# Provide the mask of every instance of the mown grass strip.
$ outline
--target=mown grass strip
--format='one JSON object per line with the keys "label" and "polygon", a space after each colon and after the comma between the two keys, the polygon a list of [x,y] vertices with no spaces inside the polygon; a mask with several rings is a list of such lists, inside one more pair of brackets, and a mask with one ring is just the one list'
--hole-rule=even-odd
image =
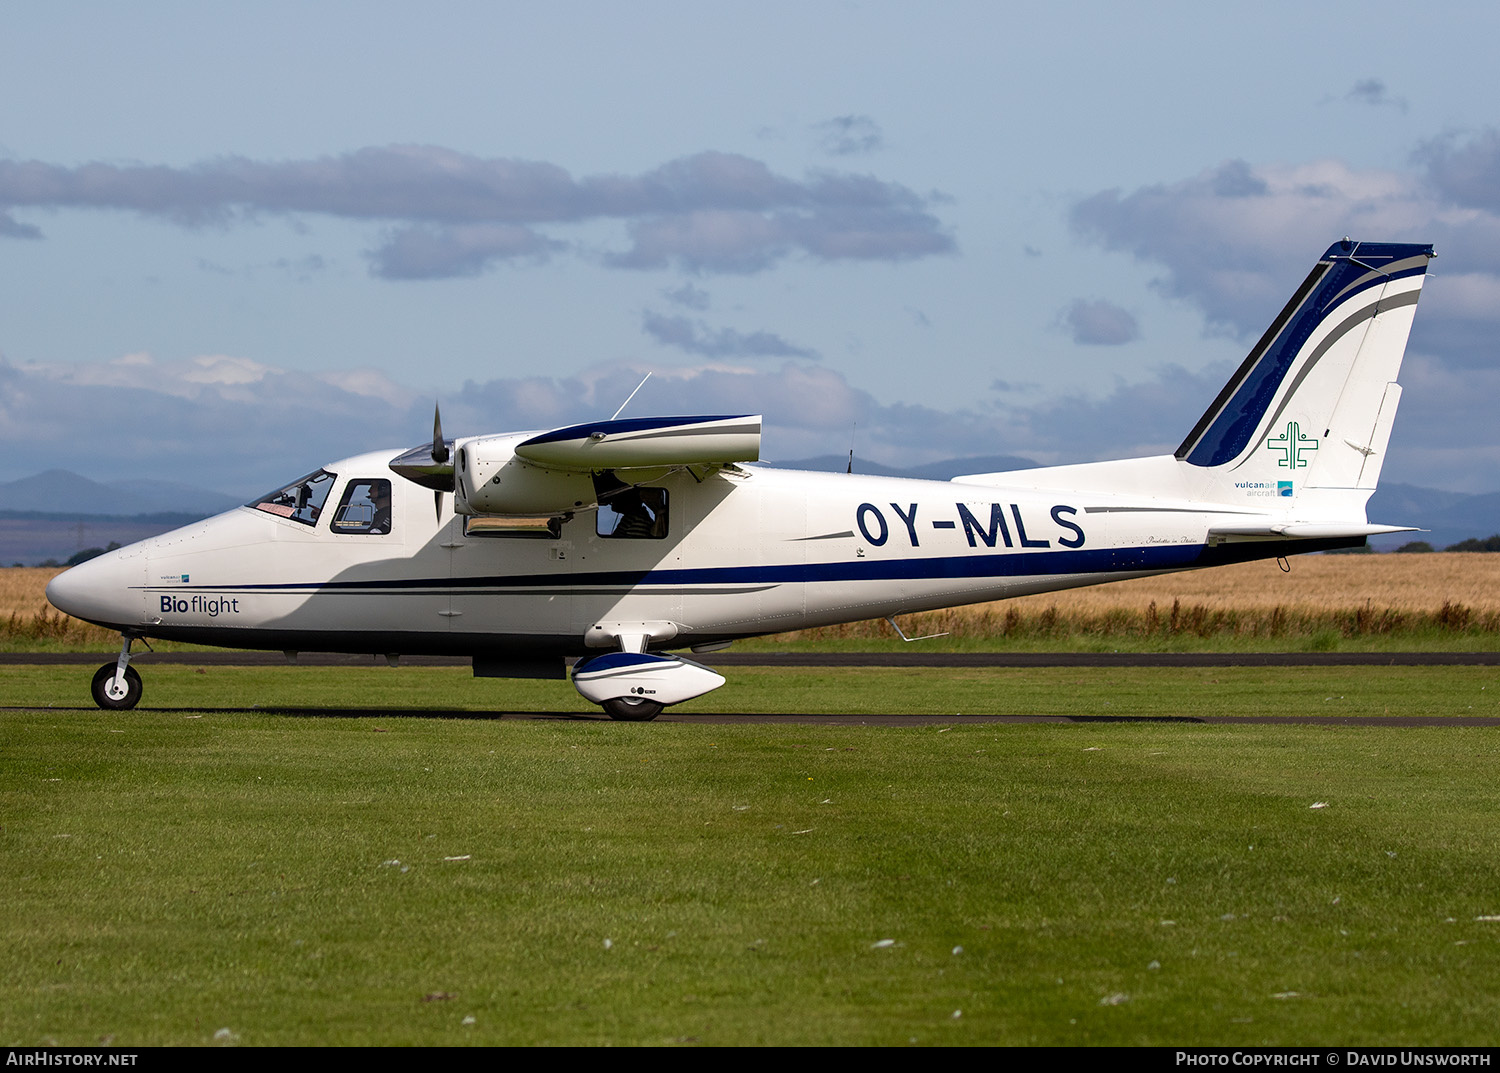
{"label": "mown grass strip", "polygon": [[[1300,715],[1309,716],[1500,716],[1500,667],[1390,667],[1024,668],[928,669],[735,667],[726,669],[727,685],[672,710],[681,712],[801,714],[931,714],[1156,717]],[[599,716],[599,709],[581,698],[566,682],[474,678],[463,668],[224,667],[158,664],[138,660],[146,689],[141,710],[172,708],[354,712],[548,712]],[[0,666],[0,706],[90,707],[88,666]]]}
{"label": "mown grass strip", "polygon": [[1495,1044],[1500,1020],[1500,892],[1500,739],[1491,731],[1117,725],[890,728],[503,723],[483,719],[297,718],[249,713],[0,712],[0,848],[7,882],[0,1036],[8,1044],[206,1044],[347,1044],[1308,1044]]}

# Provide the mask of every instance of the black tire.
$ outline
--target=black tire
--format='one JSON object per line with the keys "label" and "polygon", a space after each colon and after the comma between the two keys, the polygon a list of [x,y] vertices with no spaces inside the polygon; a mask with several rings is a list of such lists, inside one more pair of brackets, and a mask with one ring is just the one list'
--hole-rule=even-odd
{"label": "black tire", "polygon": [[619,721],[649,721],[655,719],[665,706],[655,701],[632,697],[611,698],[601,704],[611,719]]}
{"label": "black tire", "polygon": [[93,676],[91,690],[94,701],[101,708],[109,710],[126,710],[133,709],[142,697],[143,685],[139,673],[132,667],[127,666],[125,673],[125,693],[123,697],[111,697],[106,689],[116,675],[117,663],[110,662],[100,667]]}

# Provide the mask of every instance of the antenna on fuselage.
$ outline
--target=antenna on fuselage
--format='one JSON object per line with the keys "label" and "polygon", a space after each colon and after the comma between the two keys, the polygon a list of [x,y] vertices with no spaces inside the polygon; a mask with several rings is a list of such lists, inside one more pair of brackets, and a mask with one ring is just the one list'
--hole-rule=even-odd
{"label": "antenna on fuselage", "polygon": [[648,372],[645,377],[630,394],[612,416],[610,420],[615,420],[649,379],[652,374]]}
{"label": "antenna on fuselage", "polygon": [[849,451],[848,462],[846,469],[846,474],[852,474],[852,468],[854,452],[854,445],[855,433],[857,429],[857,421],[851,426],[851,446]]}

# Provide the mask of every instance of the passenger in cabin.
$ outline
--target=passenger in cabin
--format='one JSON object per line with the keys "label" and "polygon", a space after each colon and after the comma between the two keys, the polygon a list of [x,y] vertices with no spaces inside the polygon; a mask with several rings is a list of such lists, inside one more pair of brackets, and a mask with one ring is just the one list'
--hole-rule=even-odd
{"label": "passenger in cabin", "polygon": [[655,520],[638,490],[631,489],[614,498],[610,505],[621,515],[612,535],[627,538],[652,538],[655,534]]}
{"label": "passenger in cabin", "polygon": [[601,498],[596,532],[602,537],[634,539],[663,539],[667,534],[667,491],[660,488],[621,488]]}

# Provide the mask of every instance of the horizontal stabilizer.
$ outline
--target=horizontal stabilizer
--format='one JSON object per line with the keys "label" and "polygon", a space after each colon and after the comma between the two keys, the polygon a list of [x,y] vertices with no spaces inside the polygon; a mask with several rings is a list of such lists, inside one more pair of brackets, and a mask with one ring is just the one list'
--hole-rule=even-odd
{"label": "horizontal stabilizer", "polygon": [[642,418],[588,423],[555,430],[532,437],[515,446],[515,455],[528,462],[557,469],[588,470],[719,464],[758,460],[762,418],[758,415]]}
{"label": "horizontal stabilizer", "polygon": [[1341,523],[1291,522],[1254,526],[1216,526],[1209,529],[1207,535],[1210,540],[1279,539],[1298,539],[1321,540],[1365,537],[1400,532],[1415,532],[1424,531],[1413,527],[1360,523]]}

